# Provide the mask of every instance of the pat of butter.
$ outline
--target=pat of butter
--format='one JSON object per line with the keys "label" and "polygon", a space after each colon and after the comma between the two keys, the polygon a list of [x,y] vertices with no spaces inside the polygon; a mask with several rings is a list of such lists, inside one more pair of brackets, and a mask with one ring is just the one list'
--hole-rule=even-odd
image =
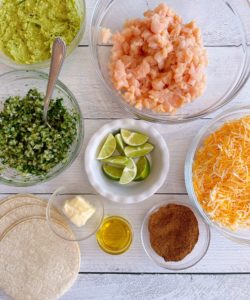
{"label": "pat of butter", "polygon": [[65,214],[71,221],[73,223],[77,226],[80,227],[86,224],[86,223],[93,215],[94,214],[96,209],[90,204],[82,197],[80,196],[76,196],[75,198],[66,201],[63,208]]}

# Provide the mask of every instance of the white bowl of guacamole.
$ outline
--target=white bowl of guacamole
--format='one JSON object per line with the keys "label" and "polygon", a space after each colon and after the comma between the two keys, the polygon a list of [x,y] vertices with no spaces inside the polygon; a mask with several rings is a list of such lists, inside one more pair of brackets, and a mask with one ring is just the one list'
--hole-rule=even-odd
{"label": "white bowl of guacamole", "polygon": [[15,68],[37,69],[49,66],[50,62],[52,45],[55,38],[60,37],[67,43],[67,54],[69,54],[76,48],[82,37],[85,26],[85,0],[0,0],[0,61]]}

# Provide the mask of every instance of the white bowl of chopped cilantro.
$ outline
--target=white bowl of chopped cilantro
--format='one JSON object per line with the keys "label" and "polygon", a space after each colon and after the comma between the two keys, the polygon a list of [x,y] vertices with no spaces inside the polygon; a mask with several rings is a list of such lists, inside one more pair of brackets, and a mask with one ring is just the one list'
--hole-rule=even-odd
{"label": "white bowl of chopped cilantro", "polygon": [[72,164],[80,150],[83,138],[83,128],[81,112],[79,106],[75,97],[62,82],[58,81],[52,99],[48,115],[48,121],[51,128],[44,123],[43,118],[43,99],[46,88],[48,77],[46,73],[31,71],[13,71],[0,76],[1,89],[0,94],[0,181],[5,184],[16,186],[28,186],[37,184],[55,177]]}
{"label": "white bowl of chopped cilantro", "polygon": [[[144,121],[129,119],[116,120],[101,127],[93,136],[89,142],[85,152],[85,169],[90,182],[99,194],[112,201],[127,204],[131,204],[141,202],[147,199],[157,192],[165,182],[168,174],[170,161],[168,147],[164,138],[152,125]],[[146,164],[146,174],[142,172],[139,161],[144,157],[149,163],[148,169]],[[124,151],[118,148],[118,135],[122,136],[124,147]],[[112,144],[112,139],[117,141]],[[113,149],[110,148],[115,145]]]}

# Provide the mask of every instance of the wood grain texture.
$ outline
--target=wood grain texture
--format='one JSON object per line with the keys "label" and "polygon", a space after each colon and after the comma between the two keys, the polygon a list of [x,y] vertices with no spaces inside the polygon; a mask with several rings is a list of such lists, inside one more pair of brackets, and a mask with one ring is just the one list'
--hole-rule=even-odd
{"label": "wood grain texture", "polygon": [[[237,299],[244,300],[248,300],[250,296],[249,288],[250,280],[250,275],[228,275],[224,276],[220,275],[136,275],[80,275],[73,288],[64,295],[61,300],[146,300],[222,300],[233,300]],[[0,292],[0,300],[9,300],[4,294]]]}
{"label": "wood grain texture", "polygon": [[[156,266],[147,256],[143,250],[140,239],[140,229],[143,218],[147,210],[154,205],[167,199],[182,199],[188,202],[184,181],[183,171],[186,153],[194,136],[200,128],[206,124],[208,120],[226,109],[238,105],[249,105],[250,95],[250,80],[233,101],[220,110],[204,118],[187,124],[174,125],[159,125],[153,124],[161,133],[168,144],[170,149],[171,165],[167,181],[159,191],[162,195],[157,194],[142,203],[128,206],[115,204],[103,199],[105,206],[106,215],[118,214],[127,218],[134,227],[134,239],[131,249],[123,255],[114,257],[104,253],[99,249],[94,237],[81,243],[82,261],[81,272],[100,272],[104,274],[80,274],[75,286],[61,299],[66,300],[101,300],[108,300],[112,299],[123,300],[148,300],[175,299],[180,300],[193,299],[218,300],[222,299],[229,300],[239,299],[244,300],[250,298],[249,286],[250,282],[250,275],[167,275],[163,274],[159,275],[117,275],[105,274],[105,272],[125,273],[161,273],[170,272]],[[23,192],[42,193],[44,197],[48,199],[50,193],[65,182],[69,184],[69,193],[96,193],[90,185],[84,170],[83,160],[85,147],[90,138],[95,131],[111,119],[133,117],[122,109],[115,99],[110,96],[96,74],[90,59],[90,51],[88,47],[88,35],[90,20],[96,0],[87,0],[87,24],[85,34],[80,46],[76,50],[66,61],[60,78],[72,91],[78,100],[85,119],[85,134],[83,148],[78,158],[69,169],[52,181],[36,186],[28,188],[17,188],[0,185],[1,199],[8,193],[19,193]],[[195,266],[187,271],[191,273],[239,273],[250,272],[250,248],[246,245],[240,245],[224,238],[217,231],[212,230],[210,247],[206,256]],[[227,83],[232,69],[226,62],[229,56],[236,64],[240,56],[236,46],[239,42],[234,35],[234,25],[229,20],[212,35],[207,31],[204,39],[209,49],[210,58],[219,52],[218,63],[225,62],[225,70],[224,74],[218,74],[216,68],[211,69],[213,83],[217,89]],[[231,0],[241,15],[246,25],[247,39],[250,44],[250,30],[249,5],[246,0]],[[12,69],[0,64],[0,75]],[[8,298],[0,292],[0,299],[4,300]],[[94,194],[86,197],[99,197]],[[227,45],[231,47],[214,47]],[[216,20],[213,15],[210,21]],[[219,15],[220,11],[214,13]]]}
{"label": "wood grain texture", "polygon": [[[193,139],[198,132],[200,128],[207,124],[208,120],[204,119],[200,119],[188,124],[170,125],[165,125],[153,124],[153,126],[161,133],[168,145],[170,153],[170,170],[166,181],[157,193],[186,193],[186,190],[184,180],[184,166],[187,152]],[[99,119],[94,120],[90,119],[86,119],[84,123],[85,129],[84,143],[81,151],[75,162],[65,171],[54,179],[42,184],[30,187],[24,188],[8,187],[0,185],[1,192],[15,193],[19,192],[40,193],[46,192],[49,193],[53,192],[56,188],[66,182],[69,186],[69,192],[82,193],[95,193],[95,191],[90,184],[84,169],[84,151],[92,135],[102,126],[107,123],[113,121],[107,119],[103,120]],[[243,98],[248,102],[250,98],[250,95]],[[243,89],[246,91],[245,96],[248,92],[247,89]]]}
{"label": "wood grain texture", "polygon": [[209,276],[201,275],[196,276],[188,275],[140,275],[136,276],[130,275],[81,275],[78,280],[73,289],[64,296],[61,300],[108,300],[112,299],[119,300],[191,300],[219,300],[223,299],[228,300],[233,300],[237,299],[244,300],[248,300],[250,296],[249,287],[250,279],[250,275],[241,275],[243,276],[233,275],[222,276],[216,275]]}
{"label": "wood grain texture", "polygon": [[[116,98],[109,94],[106,88],[97,75],[91,62],[90,51],[88,47],[78,47],[74,53],[67,59],[63,67],[60,78],[73,93],[79,102],[84,118],[93,119],[105,118],[106,119],[133,117],[121,107]],[[210,60],[209,75],[210,73],[208,85],[209,95],[213,101],[226,84],[228,86],[232,79],[231,75],[235,70],[237,68],[241,53],[238,48],[232,47],[227,48],[210,48],[208,49]],[[217,114],[221,111],[240,103],[245,104],[249,103],[250,95],[250,83],[249,81],[234,100],[223,108],[215,113],[208,116],[209,117]],[[198,109],[201,104],[204,108],[204,103],[199,99],[191,104],[194,110]],[[0,65],[0,73],[2,74],[11,70],[8,66]],[[191,126],[195,123],[185,124],[185,128]],[[219,65],[224,65],[226,70],[217,67]],[[233,63],[227,64],[228,59],[231,59]],[[169,125],[164,125],[161,127],[169,127]]]}
{"label": "wood grain texture", "polygon": [[[221,8],[216,10],[211,7],[211,13],[213,17],[209,19],[209,13],[205,16],[201,12],[199,15],[198,5],[192,8],[196,10],[197,19],[199,26],[203,29],[202,31],[203,37],[206,45],[214,46],[217,45],[238,45],[240,40],[236,37],[238,34],[238,26],[232,21],[233,13],[230,17],[225,16],[224,12]],[[248,0],[230,0],[229,2],[235,10],[241,17],[245,25],[245,29],[248,37],[248,41],[250,42],[250,21],[248,12],[249,6]],[[85,33],[82,40],[80,44],[83,45],[89,45],[89,32],[92,14],[95,6],[97,2],[96,0],[86,0],[87,16]],[[173,8],[178,7],[178,1],[172,0],[165,0],[165,2]],[[141,15],[142,10],[139,6],[139,4],[137,1],[137,5],[133,7],[134,11],[136,10],[137,14],[135,16]],[[144,2],[147,3],[152,10],[155,6],[156,1],[145,0]],[[131,18],[130,14],[127,16],[125,15],[122,21],[119,17],[119,24],[126,20],[126,18]],[[192,19],[194,14],[193,9],[190,13],[190,19]],[[216,20],[221,20],[220,25],[216,26]],[[187,8],[182,7],[185,9],[185,14],[188,15]],[[175,10],[181,14],[180,8]],[[160,0],[157,2],[160,3],[164,1]],[[126,6],[130,4],[126,2]],[[224,4],[220,7],[224,8]],[[206,24],[202,23],[206,21]]]}
{"label": "wood grain texture", "polygon": [[[190,143],[197,131],[197,129],[206,124],[207,120],[198,120],[189,125],[165,126],[154,124],[153,126],[158,129],[166,141],[169,147],[171,164],[170,162],[170,169],[168,177],[165,183],[159,191],[161,193],[185,193],[186,191],[184,183],[184,165],[186,153]],[[111,120],[99,120],[85,120],[85,130],[84,145],[80,154],[72,166],[54,179],[49,182],[26,188],[7,187],[1,186],[2,191],[8,191],[9,193],[22,192],[38,193],[49,192],[53,192],[55,188],[65,183],[67,183],[70,187],[69,192],[95,193],[95,191],[89,183],[87,176],[84,169],[84,151],[92,135],[102,126]],[[188,130],[184,129],[188,126]]]}
{"label": "wood grain texture", "polygon": [[[142,222],[147,211],[153,206],[159,203],[164,204],[164,201],[178,200],[189,201],[187,195],[155,195],[143,203],[131,205],[120,205],[104,199],[105,215],[120,215],[128,219],[132,226],[134,233],[134,238],[130,249],[125,254],[116,256],[109,255],[103,252],[99,247],[94,236],[80,243],[82,257],[81,272],[93,272],[137,273],[173,273],[170,271],[159,267],[153,263],[144,251],[142,246],[140,233]],[[211,230],[211,241],[210,246],[206,255],[197,265],[184,271],[184,273],[232,273],[249,272],[250,268],[250,246],[238,244],[229,240],[222,236],[217,231]],[[85,195],[86,199],[90,200],[101,196]],[[49,195],[42,194],[41,197],[48,199]],[[2,199],[5,196],[1,195]],[[69,198],[73,197],[69,195]]]}

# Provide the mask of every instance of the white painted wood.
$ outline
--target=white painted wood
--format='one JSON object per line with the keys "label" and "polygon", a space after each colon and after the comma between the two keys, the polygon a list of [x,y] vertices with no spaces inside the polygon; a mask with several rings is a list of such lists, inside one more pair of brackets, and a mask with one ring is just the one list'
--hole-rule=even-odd
{"label": "white painted wood", "polygon": [[[85,272],[116,272],[160,272],[158,273],[171,272],[155,265],[147,256],[142,247],[140,235],[141,225],[146,212],[153,206],[158,203],[162,203],[166,200],[182,199],[188,202],[188,196],[164,195],[156,195],[141,204],[128,206],[115,204],[105,201],[105,209],[106,215],[122,215],[130,221],[134,230],[134,241],[129,251],[122,255],[118,256],[111,256],[101,251],[98,246],[94,236],[86,241],[80,243],[82,254],[82,265],[81,270]],[[212,230],[212,235],[210,247],[205,257],[195,266],[185,271],[188,272],[209,272],[213,273],[230,272],[249,272],[250,268],[250,247],[246,245],[241,245],[228,240],[222,236],[216,231]]]}
{"label": "white painted wood", "polygon": [[[201,28],[205,28],[207,30],[203,30],[203,34],[204,40],[207,45],[233,45],[238,44],[239,41],[236,37],[235,31],[238,33],[238,29],[236,25],[231,20],[231,18],[224,18],[222,10],[213,10],[212,18],[197,13],[197,7],[192,7],[195,11],[192,10],[190,13],[190,18],[186,21],[190,21],[193,17],[195,13],[200,16],[198,21]],[[250,42],[250,20],[248,11],[249,7],[248,0],[230,0],[229,2],[236,10],[239,14],[244,23],[246,31],[248,32],[248,39]],[[86,0],[87,14],[86,27],[84,36],[80,44],[83,45],[89,45],[89,35],[90,23],[94,7],[97,1],[95,0]],[[134,12],[136,9],[136,13],[133,17],[137,17],[141,14],[144,9],[140,9],[140,4],[137,0],[135,8],[134,6]],[[178,6],[178,2],[177,5],[174,0],[159,0],[158,3],[165,2],[172,7]],[[145,3],[149,3],[149,7],[154,9],[154,4],[150,1],[145,0],[145,2]],[[216,26],[216,20],[220,20],[223,19],[223,22],[220,23],[220,26]],[[132,17],[129,15],[127,16],[122,16],[124,20]],[[178,11],[176,8],[177,13],[181,14],[180,7]],[[122,19],[121,21],[119,17],[119,24],[121,24]],[[120,17],[120,11],[117,11]],[[156,1],[152,2],[156,4]],[[127,1],[125,5],[128,5]],[[207,23],[205,25],[203,21]],[[142,4],[144,1],[141,1]],[[184,12],[187,14],[187,11]]]}
{"label": "white painted wood", "polygon": [[[161,193],[186,193],[186,190],[184,182],[184,166],[186,155],[193,138],[201,127],[207,124],[208,120],[203,119],[201,120],[197,120],[191,123],[175,125],[165,125],[153,124],[153,126],[158,129],[161,134],[162,134],[168,145],[170,153],[170,170],[166,182],[158,192]],[[70,187],[69,192],[95,193],[95,191],[89,183],[87,176],[84,169],[84,151],[91,136],[103,125],[111,121],[112,120],[90,120],[88,119],[84,121],[85,127],[85,134],[83,147],[78,157],[71,167],[52,180],[42,184],[25,188],[7,187],[0,184],[0,191],[12,193],[21,192],[29,192],[34,193],[53,192],[56,188],[66,182]],[[247,102],[250,97],[246,97],[245,99]]]}
{"label": "white painted wood", "polygon": [[[110,95],[94,70],[90,55],[90,51],[88,47],[78,47],[74,53],[67,59],[63,67],[60,78],[74,94],[79,102],[84,118],[116,118],[133,117],[133,116],[121,108],[116,98],[114,98]],[[234,74],[241,54],[238,48],[234,47],[224,48],[215,48],[213,47],[208,49],[210,60],[208,79],[208,87],[210,99],[214,100],[219,93],[223,91],[222,87],[229,84],[232,80],[231,74]],[[223,110],[239,103],[245,103],[247,104],[250,98],[250,82],[248,82],[246,86],[236,98],[229,104],[224,107]],[[197,110],[200,105],[204,108],[204,101],[198,99],[191,104],[194,111]],[[11,70],[11,69],[3,65],[0,65],[0,75]],[[226,70],[216,67],[219,65],[225,66]],[[186,127],[192,126],[192,123],[184,125]],[[231,63],[227,64],[228,59],[232,60]],[[162,127],[170,127],[167,125],[162,125]],[[104,49],[108,50],[107,47],[103,47]]]}
{"label": "white painted wood", "polygon": [[[249,289],[250,279],[250,275],[228,275],[224,276],[220,275],[136,275],[107,275],[85,274],[79,276],[77,281],[71,290],[64,295],[60,300],[108,300],[112,299],[117,300],[201,300],[233,300],[237,299],[244,300],[248,300],[250,295]],[[9,300],[4,294],[0,292],[0,300]]]}
{"label": "white painted wood", "polygon": [[[130,249],[123,255],[114,256],[104,253],[99,247],[94,236],[80,243],[82,257],[81,272],[96,272],[137,273],[148,272],[152,273],[156,272],[161,273],[173,273],[170,271],[159,267],[150,260],[144,251],[141,242],[140,232],[142,222],[147,211],[153,206],[159,203],[163,203],[167,200],[176,200],[180,199],[184,201],[188,201],[188,197],[184,195],[155,195],[143,203],[135,205],[119,205],[103,199],[104,203],[106,216],[115,215],[120,215],[128,219],[133,227],[134,235],[134,239]],[[212,229],[211,243],[208,251],[206,255],[198,264],[183,272],[196,273],[205,273],[250,272],[250,247],[247,245],[238,244],[229,240],[222,236],[216,231]],[[95,197],[101,196],[85,195],[90,201]],[[43,198],[48,199],[50,195],[42,195]]]}
{"label": "white painted wood", "polygon": [[[164,185],[159,191],[161,193],[181,193],[186,192],[184,182],[184,164],[186,153],[190,143],[198,128],[206,124],[207,120],[198,120],[190,124],[172,126],[163,126],[155,124],[153,126],[159,130],[168,144],[170,152],[170,169],[168,177]],[[65,183],[69,184],[70,188],[69,192],[95,193],[95,190],[90,185],[84,169],[84,150],[89,140],[96,130],[111,120],[85,120],[85,140],[83,148],[80,154],[71,167],[56,178],[46,183],[26,188],[21,188],[0,186],[1,190],[13,193],[18,192],[53,192],[55,188]]]}
{"label": "white painted wood", "polygon": [[189,275],[139,275],[135,277],[134,275],[81,275],[78,280],[73,289],[66,294],[61,300],[108,300],[112,299],[117,300],[200,300],[233,300],[237,299],[244,300],[248,300],[250,295],[249,289],[250,279],[250,275],[229,275],[225,276],[215,275],[210,276],[202,275],[195,276]]}
{"label": "white painted wood", "polygon": [[[98,299],[139,299],[214,299],[249,299],[249,285],[250,277],[246,275],[162,275],[96,275],[92,274],[85,275],[81,274],[73,288],[62,298],[65,300]],[[92,66],[88,47],[78,47],[74,53],[67,59],[60,78],[72,91],[76,96],[80,104],[85,119],[85,133],[84,146],[77,160],[69,169],[52,181],[31,188],[16,188],[0,185],[1,198],[6,193],[28,192],[35,193],[50,193],[60,185],[66,182],[70,185],[69,193],[96,193],[90,185],[84,171],[83,160],[85,147],[92,134],[102,125],[114,118],[133,117],[128,113],[123,111],[115,99],[111,98],[98,78]],[[140,240],[140,229],[143,218],[147,210],[153,205],[166,199],[183,199],[188,202],[187,195],[155,195],[146,201],[137,205],[126,206],[115,204],[104,199],[106,215],[117,214],[126,217],[132,224],[134,231],[134,239],[131,249],[122,256],[111,256],[102,252],[98,247],[94,237],[80,243],[82,255],[81,272],[104,272],[158,273],[170,272],[156,266],[144,253]],[[211,245],[205,258],[192,268],[185,271],[193,273],[235,273],[250,272],[250,248],[245,245],[240,245],[226,239],[216,231],[212,230]],[[183,170],[186,152],[195,134],[208,120],[204,119],[181,125],[154,125],[163,135],[169,145],[171,160],[171,165],[168,179],[159,192],[164,193],[185,193]],[[232,31],[223,32],[218,29],[219,34],[215,35],[211,38],[207,35],[205,39],[208,45],[233,45],[237,42]],[[227,108],[240,104],[250,104],[250,80],[233,101],[221,110],[208,116],[210,118]],[[250,29],[249,6],[245,0],[232,0],[247,24],[248,39],[250,43]],[[90,17],[97,0],[87,0],[87,22],[86,33],[80,45],[88,46],[88,33]],[[221,49],[221,59],[225,59],[229,52],[235,51],[231,57],[236,61],[239,57],[236,49],[230,47]],[[229,80],[227,76],[232,71],[225,63],[225,73],[217,83],[219,87]],[[7,67],[0,64],[0,75],[11,70]],[[7,299],[0,290],[0,299]],[[218,49],[211,48],[210,55]],[[217,80],[219,76],[214,76],[213,80]],[[49,198],[48,194],[43,196]],[[100,197],[94,195],[90,197]]]}

